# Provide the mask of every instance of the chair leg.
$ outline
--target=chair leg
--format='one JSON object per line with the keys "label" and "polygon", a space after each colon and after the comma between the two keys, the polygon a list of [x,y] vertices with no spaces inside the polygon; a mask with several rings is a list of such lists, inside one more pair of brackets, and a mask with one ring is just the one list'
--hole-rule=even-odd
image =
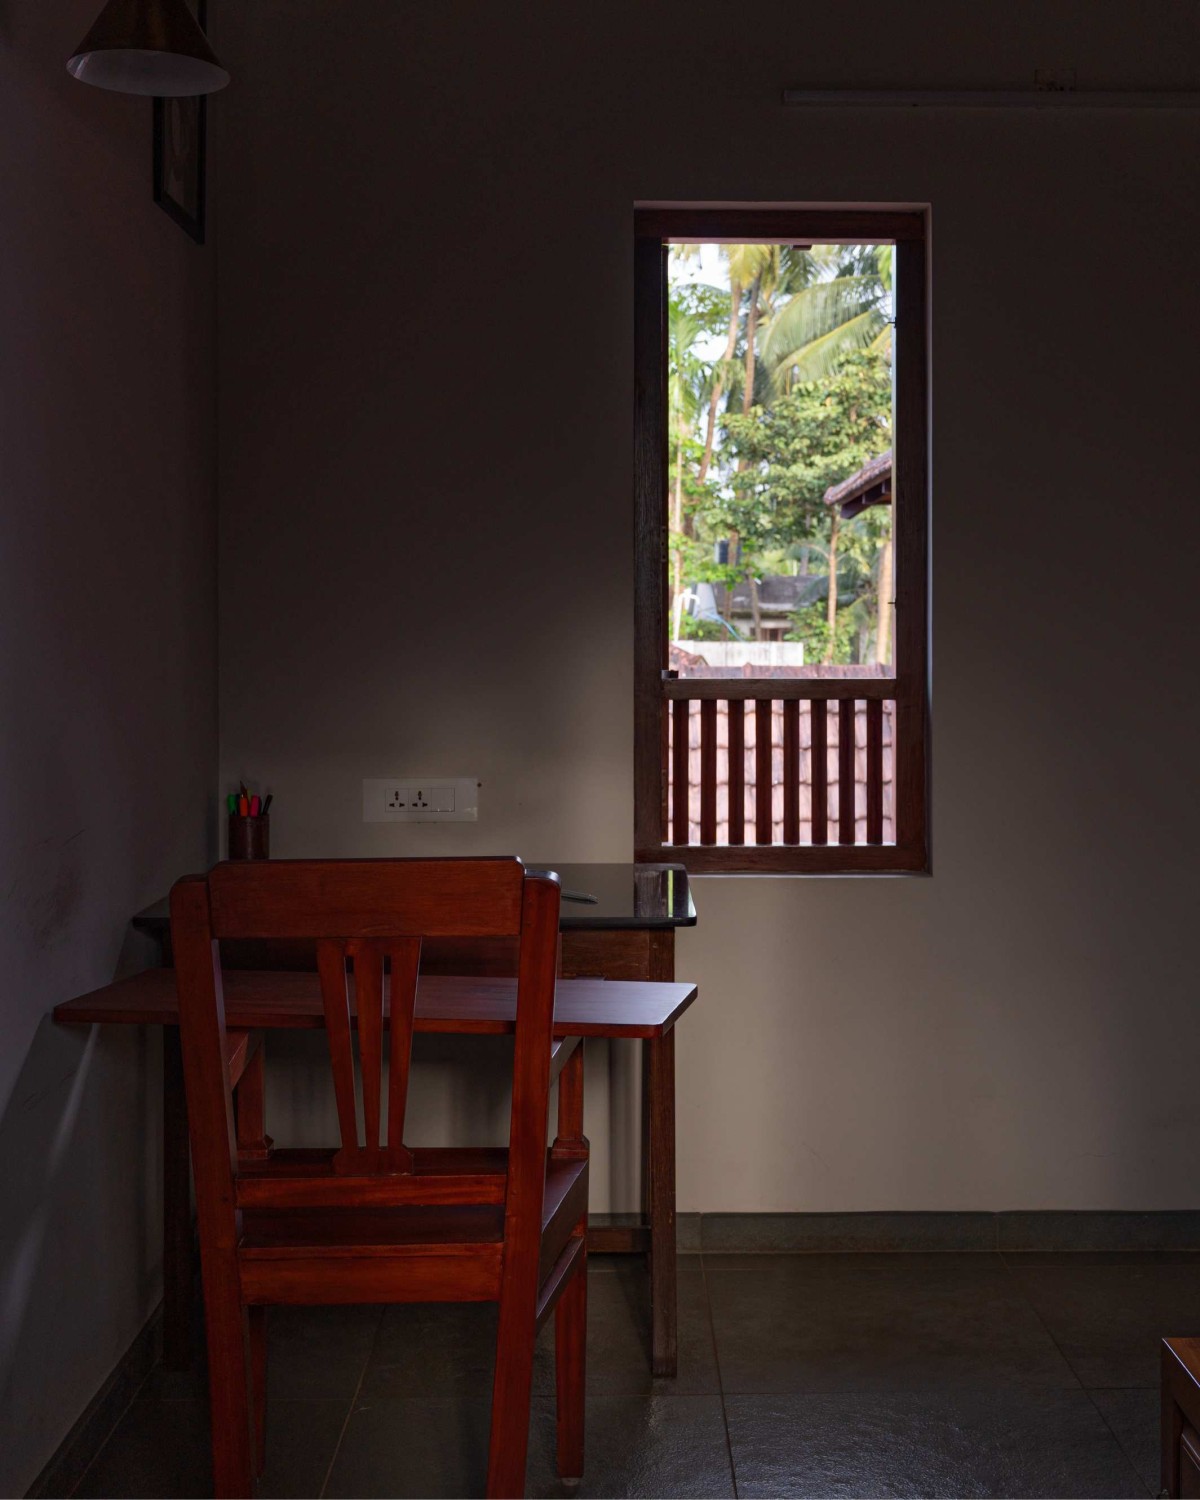
{"label": "chair leg", "polygon": [[523,1287],[500,1299],[486,1493],[489,1500],[519,1500],[524,1493],[527,1457],[536,1328],[536,1287],[533,1296],[524,1295]]}
{"label": "chair leg", "polygon": [[265,1442],[267,1355],[267,1307],[256,1305],[247,1309],[248,1313],[255,1450],[255,1474],[261,1476],[265,1468],[266,1454]]}
{"label": "chair leg", "polygon": [[202,1260],[206,1329],[207,1335],[214,1494],[217,1500],[246,1500],[254,1494],[254,1461],[251,1374],[247,1311],[242,1303],[235,1255],[218,1250]]}
{"label": "chair leg", "polygon": [[584,1452],[587,1294],[586,1218],[582,1226],[583,1248],[578,1261],[578,1267],[555,1309],[556,1402],[557,1410],[557,1462],[560,1479],[577,1480],[582,1477]]}

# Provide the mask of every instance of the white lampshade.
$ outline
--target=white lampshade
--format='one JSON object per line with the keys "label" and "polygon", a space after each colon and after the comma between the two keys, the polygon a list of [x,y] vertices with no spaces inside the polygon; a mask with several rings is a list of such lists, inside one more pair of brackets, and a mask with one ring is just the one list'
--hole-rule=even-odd
{"label": "white lampshade", "polygon": [[219,62],[185,0],[110,0],[67,64],[68,72],[80,81],[111,90],[139,95],[180,96],[207,94],[219,90],[229,82],[229,75]]}

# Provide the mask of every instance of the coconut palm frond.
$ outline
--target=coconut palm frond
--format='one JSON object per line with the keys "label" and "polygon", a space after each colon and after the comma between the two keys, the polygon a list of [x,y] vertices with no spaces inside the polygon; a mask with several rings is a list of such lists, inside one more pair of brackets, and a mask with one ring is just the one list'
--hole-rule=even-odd
{"label": "coconut palm frond", "polygon": [[841,325],[876,307],[882,296],[878,278],[873,275],[859,275],[818,282],[798,292],[773,315],[764,331],[760,348],[761,356],[768,367],[778,365],[804,347],[827,335]]}
{"label": "coconut palm frond", "polygon": [[787,355],[773,370],[772,379],[777,390],[786,391],[795,383],[820,379],[833,373],[842,359],[869,346],[888,326],[880,308],[872,307],[847,320]]}

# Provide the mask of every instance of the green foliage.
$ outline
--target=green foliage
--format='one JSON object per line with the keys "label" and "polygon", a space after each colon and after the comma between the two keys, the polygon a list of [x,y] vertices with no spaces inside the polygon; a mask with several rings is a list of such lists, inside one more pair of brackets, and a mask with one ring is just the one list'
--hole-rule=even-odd
{"label": "green foliage", "polygon": [[787,641],[796,641],[805,643],[805,662],[820,662],[828,660],[834,663],[845,664],[853,662],[859,627],[852,611],[841,609],[837,612],[832,655],[828,651],[830,635],[825,602],[821,601],[798,610],[794,613],[792,626],[786,637]]}
{"label": "green foliage", "polygon": [[881,354],[866,351],[846,356],[830,379],[803,383],[768,407],[753,407],[747,415],[726,415],[724,428],[732,454],[743,464],[730,476],[728,489],[712,507],[720,522],[742,535],[744,545],[756,547],[825,539],[831,517],[822,497],[830,486],[839,483],[889,446],[891,387],[888,364]]}
{"label": "green foliage", "polygon": [[729,628],[715,620],[685,616],[681,624],[680,640],[707,641],[720,641],[737,639],[735,633]]}
{"label": "green foliage", "polygon": [[[828,564],[833,516],[823,495],[889,446],[891,438],[890,301],[892,263],[890,246],[827,246],[808,249],[761,245],[720,247],[729,282],[723,287],[675,281],[668,306],[672,569],[679,587],[706,581],[731,588],[744,578]],[[878,610],[877,577],[881,549],[890,533],[891,511],[875,507],[840,525],[837,540],[838,608],[832,659],[846,662],[868,645]],[[805,640],[809,659],[824,660],[830,647],[824,602],[797,611],[792,638]],[[705,435],[712,413],[717,418],[711,463],[705,461]],[[700,247],[684,245],[673,250],[673,263],[693,260]],[[730,544],[730,563],[714,562],[714,544],[725,538]],[[753,374],[752,404],[743,412],[746,364]],[[731,325],[736,334],[732,357],[724,360]]]}

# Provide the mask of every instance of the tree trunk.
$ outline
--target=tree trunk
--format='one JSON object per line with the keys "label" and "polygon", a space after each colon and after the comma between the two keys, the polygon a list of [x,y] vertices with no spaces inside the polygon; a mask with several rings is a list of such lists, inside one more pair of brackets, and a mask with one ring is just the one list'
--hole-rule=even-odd
{"label": "tree trunk", "polygon": [[673,503],[672,528],[676,535],[676,541],[673,550],[671,617],[673,625],[676,602],[682,591],[682,542],[678,539],[683,531],[683,486],[682,475],[684,451],[682,437],[677,447],[676,470]]}
{"label": "tree trunk", "polygon": [[840,515],[835,507],[833,511],[828,554],[827,625],[828,639],[824,661],[828,664],[833,662],[836,648],[836,620],[838,604],[837,591],[837,548],[840,525]]}
{"label": "tree trunk", "polygon": [[[710,466],[714,447],[716,414],[723,389],[723,384],[718,365],[718,373],[715,379],[707,416],[705,446],[698,475],[699,484],[704,484]],[[736,348],[737,332],[741,301],[741,288],[738,282],[732,280],[730,290],[731,308],[726,347],[722,362],[732,361]]]}
{"label": "tree trunk", "polygon": [[758,581],[750,572],[746,576],[748,584],[753,623],[753,633],[755,641],[763,640],[762,627],[762,614]]}
{"label": "tree trunk", "polygon": [[893,538],[890,523],[880,562],[877,590],[878,596],[878,614],[876,652],[876,662],[886,666],[890,660],[892,600],[893,586]]}
{"label": "tree trunk", "polygon": [[743,415],[748,414],[753,403],[755,368],[755,347],[758,316],[758,305],[762,278],[760,273],[755,279],[751,288],[747,322],[747,331],[744,370],[744,386],[742,406]]}
{"label": "tree trunk", "polygon": [[[744,363],[744,385],[742,403],[742,414],[747,415],[752,407],[755,369],[755,347],[761,274],[752,282],[747,318],[746,343]],[[762,613],[758,581],[749,570],[744,575],[748,584],[752,618],[752,632],[755,641],[762,641]],[[746,459],[740,459],[737,466],[738,472],[744,472],[747,467]]]}

